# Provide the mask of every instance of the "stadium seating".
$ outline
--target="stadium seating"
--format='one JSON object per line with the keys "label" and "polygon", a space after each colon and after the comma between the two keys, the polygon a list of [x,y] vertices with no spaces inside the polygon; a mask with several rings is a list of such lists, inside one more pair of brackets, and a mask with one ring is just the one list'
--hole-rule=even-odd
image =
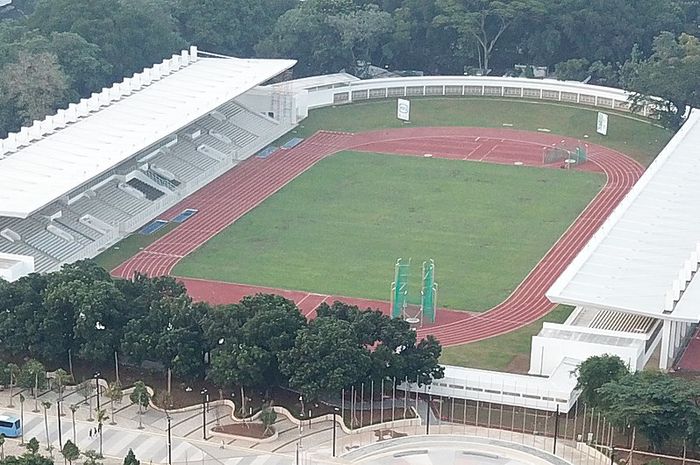
{"label": "stadium seating", "polygon": [[146,183],[137,178],[133,178],[126,182],[134,188],[142,192],[147,199],[152,201],[157,199],[161,197],[166,194],[164,192]]}
{"label": "stadium seating", "polygon": [[11,237],[20,236],[15,241],[0,236],[0,252],[34,256],[36,271],[49,271],[79,253],[82,249],[109,234],[119,231],[123,223],[147,211],[155,202],[168,196],[179,198],[189,182],[214,172],[226,161],[230,167],[230,160],[249,156],[260,147],[259,139],[266,138],[260,143],[268,143],[283,132],[279,123],[265,116],[256,113],[234,101],[230,101],[175,133],[160,144],[160,148],[153,148],[138,154],[95,180],[91,184],[67,195],[70,200],[58,200],[26,219],[0,217],[0,230],[12,231]]}

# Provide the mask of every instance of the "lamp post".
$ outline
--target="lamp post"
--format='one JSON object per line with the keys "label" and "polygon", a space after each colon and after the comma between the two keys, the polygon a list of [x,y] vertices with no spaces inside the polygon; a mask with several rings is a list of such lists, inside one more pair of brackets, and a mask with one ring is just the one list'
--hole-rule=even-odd
{"label": "lamp post", "polygon": [[206,388],[204,388],[199,392],[202,396],[202,407],[203,427],[202,425],[203,431],[203,439],[207,441],[206,426],[206,405],[208,396],[207,394],[208,392]]}
{"label": "lamp post", "polygon": [[429,384],[427,388],[428,390],[428,395],[427,410],[426,431],[426,435],[429,435],[430,428],[430,424],[431,410],[432,397],[430,393],[430,386]]}
{"label": "lamp post", "polygon": [[332,446],[332,456],[336,458],[336,429],[337,417],[339,410],[336,406],[334,409],[333,416],[333,425]]}
{"label": "lamp post", "polygon": [[100,372],[96,372],[93,376],[95,378],[96,386],[96,409],[98,413],[100,410],[100,391],[99,378],[101,374]]}
{"label": "lamp post", "polygon": [[172,447],[171,424],[171,416],[170,416],[168,411],[166,409],[165,414],[166,412],[167,426],[167,437],[168,459],[168,465],[172,465]]}

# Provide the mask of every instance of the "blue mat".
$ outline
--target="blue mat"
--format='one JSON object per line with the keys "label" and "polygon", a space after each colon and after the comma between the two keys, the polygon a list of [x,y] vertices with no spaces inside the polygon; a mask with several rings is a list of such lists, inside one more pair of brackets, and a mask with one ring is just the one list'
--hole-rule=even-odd
{"label": "blue mat", "polygon": [[169,221],[161,220],[155,220],[142,228],[139,233],[145,235],[150,235],[154,233],[166,225]]}
{"label": "blue mat", "polygon": [[169,221],[176,223],[181,223],[185,221],[198,212],[198,210],[196,209],[186,209],[176,216]]}
{"label": "blue mat", "polygon": [[259,152],[256,156],[259,158],[266,158],[268,157],[276,151],[277,151],[278,147],[274,146],[268,146]]}
{"label": "blue mat", "polygon": [[291,139],[284,144],[283,144],[281,148],[284,149],[290,149],[301,143],[303,140],[303,138],[300,138],[296,137]]}

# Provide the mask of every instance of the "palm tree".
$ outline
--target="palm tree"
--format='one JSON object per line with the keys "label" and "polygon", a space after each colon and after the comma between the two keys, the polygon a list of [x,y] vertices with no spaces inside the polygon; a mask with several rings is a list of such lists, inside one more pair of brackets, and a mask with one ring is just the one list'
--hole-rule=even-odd
{"label": "palm tree", "polygon": [[75,414],[76,412],[79,408],[79,404],[71,404],[69,408],[70,408],[72,417],[72,421],[73,439],[73,443],[75,444],[77,443],[76,439],[76,435]]}
{"label": "palm tree", "polygon": [[47,446],[47,450],[51,450],[51,447],[49,435],[48,422],[47,412],[50,408],[52,404],[48,401],[42,401],[42,403],[41,404],[44,410],[45,429],[46,435]]}
{"label": "palm tree", "polygon": [[59,416],[63,415],[60,409],[61,402],[63,401],[63,393],[65,385],[71,380],[71,376],[64,370],[59,368],[54,374],[54,378],[56,383],[56,387],[58,395],[58,399],[57,404],[59,411]]}
{"label": "palm tree", "polygon": [[115,417],[115,402],[120,403],[123,397],[123,392],[120,383],[117,381],[109,385],[106,391],[106,396],[110,399],[111,409],[111,416],[112,418],[110,424],[115,425],[116,424]]}
{"label": "palm tree", "polygon": [[4,461],[5,457],[4,450],[5,436],[4,434],[0,434],[0,459]]}
{"label": "palm tree", "polygon": [[101,410],[97,411],[96,417],[98,425],[99,441],[99,456],[102,457],[103,455],[103,441],[102,428],[105,421],[109,419],[109,417],[104,409],[99,409]]}
{"label": "palm tree", "polygon": [[6,369],[9,377],[10,399],[8,407],[13,408],[14,407],[13,402],[13,387],[15,386],[20,369],[19,366],[13,363],[9,363]]}

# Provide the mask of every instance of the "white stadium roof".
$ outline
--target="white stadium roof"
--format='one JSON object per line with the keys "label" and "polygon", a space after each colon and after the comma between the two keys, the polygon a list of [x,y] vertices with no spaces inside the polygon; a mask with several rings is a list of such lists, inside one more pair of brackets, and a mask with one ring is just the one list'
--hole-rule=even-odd
{"label": "white stadium roof", "polygon": [[243,59],[224,57],[201,57],[194,46],[189,52],[184,51],[115,85],[52,116],[0,141],[0,216],[26,217],[124,161],[217,107],[292,67],[297,61],[291,60]]}
{"label": "white stadium roof", "polygon": [[700,251],[700,110],[693,110],[688,120],[659,155],[628,194],[546,294],[550,300],[560,303],[609,309],[640,314],[662,319],[700,322],[700,279],[697,274]]}

